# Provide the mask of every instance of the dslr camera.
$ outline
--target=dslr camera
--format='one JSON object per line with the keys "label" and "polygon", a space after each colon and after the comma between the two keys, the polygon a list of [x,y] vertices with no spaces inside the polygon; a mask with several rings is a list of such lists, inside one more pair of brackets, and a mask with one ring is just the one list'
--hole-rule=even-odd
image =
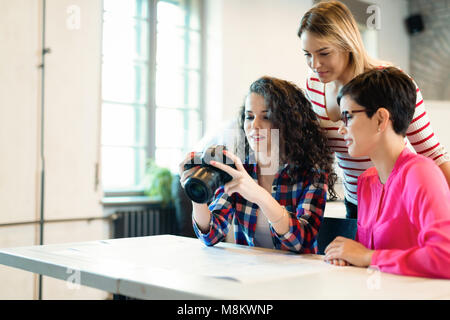
{"label": "dslr camera", "polygon": [[184,165],[184,171],[194,167],[199,166],[199,168],[185,181],[184,189],[188,197],[193,201],[197,203],[207,203],[211,201],[214,195],[215,190],[221,186],[232,180],[232,177],[227,173],[209,164],[211,160],[228,165],[233,168],[236,169],[236,168],[232,160],[222,153],[227,147],[220,145],[216,145],[208,148],[202,153],[200,152],[195,154],[191,161]]}

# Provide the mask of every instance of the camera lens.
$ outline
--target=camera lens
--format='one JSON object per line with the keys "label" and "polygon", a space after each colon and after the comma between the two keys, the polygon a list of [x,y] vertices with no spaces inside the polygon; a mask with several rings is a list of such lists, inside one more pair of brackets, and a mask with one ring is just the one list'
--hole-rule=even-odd
{"label": "camera lens", "polygon": [[190,183],[189,188],[192,198],[202,201],[203,201],[203,199],[207,198],[208,191],[206,190],[206,186],[198,181],[195,181],[195,180]]}
{"label": "camera lens", "polygon": [[187,180],[186,181],[184,188],[189,198],[193,201],[197,203],[207,203],[212,197],[212,190],[211,192],[205,182],[203,181],[192,177]]}
{"label": "camera lens", "polygon": [[189,198],[193,201],[197,203],[206,203],[212,200],[215,190],[221,185],[223,185],[219,172],[214,168],[203,167],[198,169],[194,174],[187,179],[184,188]]}

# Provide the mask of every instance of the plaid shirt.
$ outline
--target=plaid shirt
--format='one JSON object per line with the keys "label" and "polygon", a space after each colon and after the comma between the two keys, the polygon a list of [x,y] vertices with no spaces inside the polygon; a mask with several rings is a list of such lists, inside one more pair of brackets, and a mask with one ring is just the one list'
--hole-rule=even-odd
{"label": "plaid shirt", "polygon": [[[276,249],[292,251],[298,253],[317,253],[317,234],[322,221],[326,202],[327,187],[326,182],[327,177],[322,177],[318,184],[314,185],[306,173],[299,178],[297,182],[293,184],[289,183],[289,177],[287,173],[287,164],[276,173],[272,188],[272,196],[280,205],[285,207],[289,214],[289,231],[283,235],[278,235],[273,227],[269,225],[273,243]],[[256,204],[246,200],[238,192],[230,196],[224,192],[224,187],[220,186],[216,191],[213,200],[208,207],[211,213],[210,231],[206,234],[202,234],[193,218],[194,230],[198,238],[202,240],[206,245],[211,246],[225,239],[229,229],[231,221],[234,221],[235,239],[236,243],[245,245],[254,246],[254,240],[258,208]],[[244,164],[244,167],[252,178],[257,181],[257,164]]]}

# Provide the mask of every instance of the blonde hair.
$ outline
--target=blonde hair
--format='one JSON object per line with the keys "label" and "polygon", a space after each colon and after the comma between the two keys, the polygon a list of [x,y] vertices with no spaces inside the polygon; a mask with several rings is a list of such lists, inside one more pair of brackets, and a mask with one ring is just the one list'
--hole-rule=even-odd
{"label": "blonde hair", "polygon": [[299,38],[306,31],[310,32],[322,39],[336,46],[342,50],[349,52],[349,63],[353,71],[355,76],[381,65],[386,65],[391,63],[378,61],[369,56],[365,48],[356,22],[352,14],[345,4],[338,1],[327,1],[318,3],[305,13],[301,20],[300,27],[298,33]]}

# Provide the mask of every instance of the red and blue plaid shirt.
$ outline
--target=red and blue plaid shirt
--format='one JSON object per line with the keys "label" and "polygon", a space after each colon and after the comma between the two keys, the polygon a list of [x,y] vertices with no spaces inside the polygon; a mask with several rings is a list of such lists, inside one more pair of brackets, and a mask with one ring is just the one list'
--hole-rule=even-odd
{"label": "red and blue plaid shirt", "polygon": [[[289,231],[283,235],[279,235],[269,223],[274,248],[299,253],[317,253],[317,239],[318,231],[322,221],[326,202],[327,187],[326,182],[327,177],[323,174],[317,183],[313,183],[312,176],[305,173],[293,184],[287,173],[287,164],[276,173],[272,187],[272,196],[280,205],[285,207],[290,216]],[[193,218],[194,230],[198,238],[202,240],[206,245],[211,246],[225,239],[231,224],[234,220],[235,242],[239,244],[254,246],[256,222],[257,224],[258,205],[243,198],[238,192],[230,196],[225,193],[223,186],[218,188],[212,201],[209,206],[211,213],[210,231],[206,234],[202,234]],[[244,164],[244,167],[252,178],[257,181],[257,164]]]}

